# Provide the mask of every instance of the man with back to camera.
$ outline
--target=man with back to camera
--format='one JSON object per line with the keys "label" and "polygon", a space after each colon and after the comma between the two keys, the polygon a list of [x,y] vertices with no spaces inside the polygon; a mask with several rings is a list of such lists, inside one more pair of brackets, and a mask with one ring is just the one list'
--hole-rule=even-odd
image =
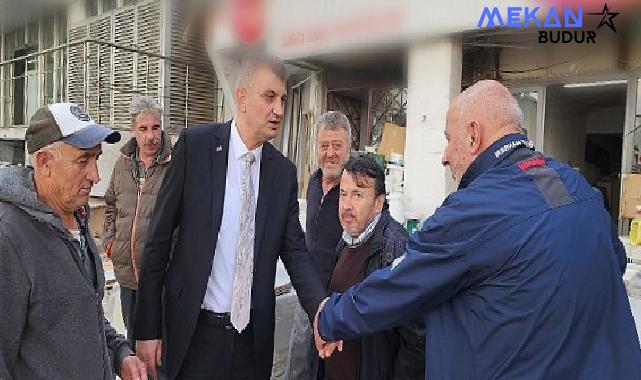
{"label": "man with back to camera", "polygon": [[411,318],[424,317],[427,329],[426,379],[530,378],[535,379],[638,379],[641,372],[641,350],[622,277],[626,264],[625,252],[600,195],[572,168],[530,149],[526,136],[521,133],[522,112],[508,89],[498,82],[485,79],[468,88],[453,101],[448,112],[445,133],[448,142],[442,162],[450,167],[458,187],[410,239],[406,255],[387,268],[374,273],[356,287],[332,295],[319,311],[316,327],[316,341],[322,355],[330,355],[337,344],[326,342],[369,334],[396,326]]}

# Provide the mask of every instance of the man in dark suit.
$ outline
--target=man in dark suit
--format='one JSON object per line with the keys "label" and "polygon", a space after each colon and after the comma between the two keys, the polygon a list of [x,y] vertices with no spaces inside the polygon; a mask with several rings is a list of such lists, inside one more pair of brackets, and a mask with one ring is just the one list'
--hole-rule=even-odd
{"label": "man in dark suit", "polygon": [[[274,285],[277,259],[282,259],[303,306],[311,319],[324,295],[322,285],[313,268],[305,247],[305,240],[299,221],[298,190],[295,166],[268,142],[278,134],[286,100],[286,73],[282,62],[270,56],[253,56],[243,60],[235,93],[235,118],[228,123],[192,127],[183,130],[174,150],[171,164],[162,184],[151,223],[139,280],[137,311],[134,330],[138,353],[155,377],[155,366],[161,362],[169,379],[269,379],[272,365],[275,303]],[[176,230],[177,240],[174,247],[172,236]]]}

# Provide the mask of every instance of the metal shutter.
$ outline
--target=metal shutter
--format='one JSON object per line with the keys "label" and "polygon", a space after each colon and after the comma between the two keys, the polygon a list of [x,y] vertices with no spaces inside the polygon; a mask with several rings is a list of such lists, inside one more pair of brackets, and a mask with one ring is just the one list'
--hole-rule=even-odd
{"label": "metal shutter", "polygon": [[[87,110],[92,117],[99,123],[111,124],[112,120],[111,116],[112,100],[112,48],[106,45],[102,45],[91,43],[89,47],[88,63],[89,67],[88,88],[89,95],[88,100]],[[112,18],[108,16],[97,19],[89,24],[89,34],[90,38],[104,41],[112,41]]]}
{"label": "metal shutter", "polygon": [[[86,108],[85,99],[85,44],[79,44],[69,47],[68,55],[68,92],[70,101]],[[69,42],[81,41],[87,37],[87,25],[82,25],[69,30]]]}
{"label": "metal shutter", "polygon": [[204,42],[195,36],[191,36],[186,41],[183,36],[186,27],[185,12],[185,1],[174,1],[172,9],[171,46],[171,56],[176,60],[171,64],[170,81],[170,105],[169,109],[170,125],[170,130],[177,131],[186,126],[193,124],[217,121],[217,82],[215,71],[207,54]]}
{"label": "metal shutter", "polygon": [[[138,7],[138,25],[137,47],[144,51],[158,54],[162,54],[161,45],[161,26],[164,22],[161,19],[160,2],[144,3]],[[148,95],[158,98],[157,100],[162,103],[160,97],[161,59],[148,55],[138,54],[137,59],[136,80],[138,92],[142,95]]]}
{"label": "metal shutter", "polygon": [[[136,84],[134,80],[135,72],[134,62],[136,53],[127,50],[119,49],[114,49],[113,107],[114,125],[121,126],[130,125],[129,108],[133,94],[136,89]],[[117,45],[128,46],[135,46],[136,42],[136,7],[132,8],[127,8],[114,14],[114,41]]]}

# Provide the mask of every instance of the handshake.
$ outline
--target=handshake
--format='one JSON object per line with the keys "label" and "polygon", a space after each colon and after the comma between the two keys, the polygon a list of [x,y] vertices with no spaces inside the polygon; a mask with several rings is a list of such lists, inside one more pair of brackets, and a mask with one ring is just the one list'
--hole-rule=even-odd
{"label": "handshake", "polygon": [[325,298],[319,305],[318,309],[315,315],[313,326],[314,334],[314,339],[317,350],[320,357],[324,359],[330,357],[336,349],[342,352],[343,348],[343,342],[342,340],[334,342],[327,342],[322,339],[320,335],[318,325],[318,321],[320,313],[328,299],[329,298]]}

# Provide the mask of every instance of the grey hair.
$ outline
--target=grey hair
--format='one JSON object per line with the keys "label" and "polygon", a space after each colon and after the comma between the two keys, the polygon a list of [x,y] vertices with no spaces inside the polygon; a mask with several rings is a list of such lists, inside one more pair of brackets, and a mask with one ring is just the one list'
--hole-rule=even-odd
{"label": "grey hair", "polygon": [[248,81],[258,68],[267,68],[281,80],[286,83],[288,78],[287,70],[283,61],[276,57],[265,53],[259,54],[255,53],[246,56],[242,59],[236,82],[236,88],[238,88],[247,85]]}
{"label": "grey hair", "polygon": [[477,107],[482,104],[486,108],[491,117],[499,122],[500,127],[512,125],[521,132],[524,133],[523,122],[523,112],[517,101],[512,95],[508,88],[499,82],[494,80],[481,80],[465,90],[461,95],[459,100],[458,107],[459,114],[467,123],[470,112],[474,112]]}
{"label": "grey hair", "polygon": [[30,155],[30,159],[31,163],[35,163],[35,156],[40,152],[47,152],[53,155],[55,160],[60,160],[62,157],[62,145],[65,144],[63,141],[59,140],[41,148],[35,152]]}
{"label": "grey hair", "polygon": [[350,123],[346,115],[339,111],[328,111],[318,117],[315,123],[317,131],[316,133],[317,137],[321,130],[327,129],[330,130],[343,130],[346,135],[348,143],[351,144],[351,128]]}
{"label": "grey hair", "polygon": [[163,111],[161,106],[155,98],[148,96],[141,96],[133,99],[130,106],[129,111],[130,116],[132,124],[134,124],[136,119],[139,114],[149,112],[153,112],[160,116],[161,116]]}

